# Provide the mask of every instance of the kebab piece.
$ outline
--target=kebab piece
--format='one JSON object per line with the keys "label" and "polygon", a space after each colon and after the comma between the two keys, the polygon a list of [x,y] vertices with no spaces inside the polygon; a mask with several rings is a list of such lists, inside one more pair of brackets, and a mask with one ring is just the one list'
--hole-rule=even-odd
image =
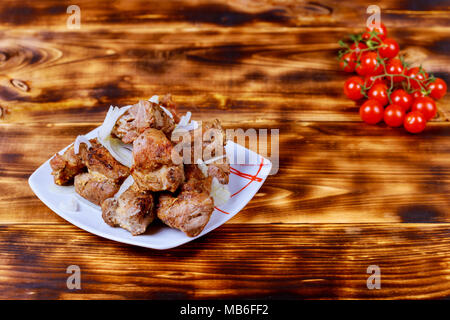
{"label": "kebab piece", "polygon": [[184,172],[182,163],[178,164],[173,163],[172,156],[173,147],[172,142],[168,140],[164,133],[160,130],[150,128],[144,131],[133,143],[133,164],[131,168],[131,173],[136,183],[141,190],[150,191],[166,191],[175,192],[180,185],[184,180]]}
{"label": "kebab piece", "polygon": [[81,196],[91,202],[95,204],[100,206],[104,200],[113,196],[119,191],[120,185],[109,179],[103,175],[96,172],[89,172],[76,175],[74,181],[75,191]]}
{"label": "kebab piece", "polygon": [[77,152],[74,145],[73,145],[66,150],[63,155],[56,154],[50,162],[53,172],[55,183],[59,185],[66,185],[74,181],[75,191],[84,198],[95,204],[100,205],[105,199],[114,195],[119,189],[120,185],[130,173],[128,168],[117,161],[111,155],[96,139],[90,139],[89,145],[83,144],[79,144]]}
{"label": "kebab piece", "polygon": [[121,184],[130,174],[129,168],[123,165],[115,159],[103,145],[99,143],[96,138],[89,140],[91,147],[88,148],[85,144],[80,145],[80,152],[82,161],[85,165],[89,172],[95,172],[102,175],[116,183]]}
{"label": "kebab piece", "polygon": [[102,204],[102,216],[104,221],[109,225],[113,227],[120,227],[129,231],[133,236],[145,233],[147,226],[155,219],[153,195],[149,192],[141,191],[135,183],[128,188],[128,189],[118,196],[106,199]]}
{"label": "kebab piece", "polygon": [[75,176],[85,171],[85,165],[82,160],[80,154],[75,154],[74,147],[72,144],[62,155],[57,153],[50,161],[50,165],[52,169],[52,175],[54,176],[54,180],[55,184],[63,186],[72,184]]}
{"label": "kebab piece", "polygon": [[175,127],[175,121],[176,119],[175,106],[169,97],[164,97],[161,104],[148,101],[142,100],[128,109],[117,121],[111,133],[127,144],[132,143],[142,133],[149,128],[157,129],[162,131],[169,137]]}
{"label": "kebab piece", "polygon": [[166,193],[162,193],[159,198],[159,203],[157,209],[157,215],[159,219],[169,226],[180,230],[190,237],[194,237],[200,234],[209,221],[214,208],[214,202],[210,195],[211,182],[211,178],[206,178],[197,165],[185,165],[187,182],[182,185],[180,193],[176,196]]}
{"label": "kebab piece", "polygon": [[[206,176],[217,178],[218,182],[222,184],[228,184],[230,172],[230,165],[226,156],[225,143],[225,133],[219,120],[215,119],[214,121],[203,121],[201,127],[191,131],[191,139],[194,141],[192,151],[193,163],[196,164],[205,162],[202,168]],[[201,145],[201,153],[194,149]],[[199,158],[198,154],[203,157],[203,159]]]}
{"label": "kebab piece", "polygon": [[116,193],[117,193],[123,181],[129,176],[130,172],[128,168],[120,163],[113,157],[111,155],[108,150],[101,145],[96,139],[90,139],[91,147],[89,148],[84,145],[80,146],[81,159],[88,169],[88,173],[77,175],[74,180],[75,191],[84,198],[100,206],[104,200],[111,197]]}

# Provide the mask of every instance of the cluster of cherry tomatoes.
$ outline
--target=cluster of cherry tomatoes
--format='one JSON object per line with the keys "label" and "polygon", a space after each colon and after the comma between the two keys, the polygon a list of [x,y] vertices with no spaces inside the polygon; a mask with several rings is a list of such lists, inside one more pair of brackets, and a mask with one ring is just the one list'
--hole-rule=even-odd
{"label": "cluster of cherry tomatoes", "polygon": [[379,27],[367,28],[365,33],[349,36],[350,42],[339,41],[342,48],[339,52],[340,65],[345,72],[356,72],[359,76],[352,76],[345,82],[344,89],[345,95],[352,100],[357,101],[365,99],[360,108],[360,116],[363,121],[370,124],[377,124],[383,120],[389,127],[398,127],[403,126],[409,133],[418,133],[424,130],[427,122],[435,116],[437,111],[435,100],[439,100],[446,94],[447,88],[445,81],[429,74],[421,67],[411,67],[404,61],[403,57],[398,55],[400,49],[398,43],[393,39],[387,37],[387,28],[381,23]]}

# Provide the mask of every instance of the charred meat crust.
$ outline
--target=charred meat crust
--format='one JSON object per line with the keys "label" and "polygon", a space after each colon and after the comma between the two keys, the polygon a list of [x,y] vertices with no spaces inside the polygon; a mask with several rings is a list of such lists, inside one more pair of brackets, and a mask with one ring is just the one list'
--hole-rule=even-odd
{"label": "charred meat crust", "polygon": [[184,232],[188,236],[193,237],[197,236],[204,228],[208,222],[214,209],[214,205],[213,200],[210,196],[212,177],[205,177],[197,165],[186,165],[185,170],[186,176],[188,180],[180,188],[181,192],[177,195],[162,193],[159,198],[157,213],[158,218],[170,227],[178,229]]}
{"label": "charred meat crust", "polygon": [[168,166],[164,165],[152,171],[142,171],[132,167],[131,173],[135,181],[139,188],[143,190],[155,192],[162,191],[166,191],[175,192],[184,179],[184,173],[182,165],[176,166]]}
{"label": "charred meat crust", "polygon": [[159,219],[169,226],[180,230],[190,237],[194,237],[201,233],[201,232],[209,221],[214,208],[213,200],[205,193],[190,192],[184,193],[183,192],[176,198],[169,194],[161,194],[159,198],[159,202],[157,211],[157,215]]}
{"label": "charred meat crust", "polygon": [[108,150],[101,145],[95,138],[90,140],[92,147],[88,149],[88,147],[80,148],[80,152],[82,160],[90,172],[97,172],[118,183],[122,183],[124,179],[129,176],[130,172],[129,168],[123,165],[119,162],[110,154]]}
{"label": "charred meat crust", "polygon": [[136,183],[140,189],[148,191],[166,191],[175,192],[184,180],[184,173],[183,164],[174,164],[172,161],[172,152],[173,146],[170,140],[159,130],[150,128],[144,131],[133,143],[133,165],[131,169],[131,173]]}
{"label": "charred meat crust", "polygon": [[[175,120],[170,117],[158,104],[143,100],[141,100],[130,108],[119,118],[114,127],[112,133],[125,143],[132,143],[141,133],[150,128],[160,130],[169,137],[175,127]],[[175,105],[168,100],[165,103],[172,115],[176,114],[175,111]]]}
{"label": "charred meat crust", "polygon": [[95,204],[100,206],[104,200],[113,196],[119,191],[120,185],[116,183],[112,180],[100,174],[90,173],[84,173],[76,176],[74,180],[75,191],[81,196],[91,202]]}
{"label": "charred meat crust", "polygon": [[217,178],[218,182],[222,184],[229,184],[230,166],[228,162],[227,158],[226,157],[222,159],[223,163],[219,163],[213,162],[215,163],[208,164],[208,168],[207,173],[208,173],[208,177]]}
{"label": "charred meat crust", "polygon": [[92,146],[89,150],[85,144],[80,144],[78,154],[75,154],[74,147],[72,144],[62,155],[57,154],[50,160],[50,164],[56,185],[67,185],[72,183],[75,176],[88,170],[91,172],[97,172],[118,183],[121,183],[130,173],[128,168],[120,163],[110,154],[108,150],[101,145],[96,139],[91,139],[90,142]]}
{"label": "charred meat crust", "polygon": [[151,193],[139,191],[136,185],[133,185],[116,199],[117,198],[110,198],[105,200],[102,204],[102,216],[104,221],[109,225],[113,227],[120,227],[126,229],[133,235],[138,235],[144,233],[147,227],[155,218],[154,207],[154,200]]}
{"label": "charred meat crust", "polygon": [[171,142],[160,130],[152,129],[148,129],[140,135],[133,143],[133,154],[134,166],[139,168],[152,170],[162,165],[172,164],[172,154],[173,146]]}
{"label": "charred meat crust", "polygon": [[82,161],[80,156],[74,153],[74,147],[72,146],[65,151],[63,155],[57,153],[50,161],[50,165],[52,169],[52,175],[54,176],[54,180],[55,184],[60,185],[68,185],[73,183],[73,180],[76,175],[85,171],[85,166]]}

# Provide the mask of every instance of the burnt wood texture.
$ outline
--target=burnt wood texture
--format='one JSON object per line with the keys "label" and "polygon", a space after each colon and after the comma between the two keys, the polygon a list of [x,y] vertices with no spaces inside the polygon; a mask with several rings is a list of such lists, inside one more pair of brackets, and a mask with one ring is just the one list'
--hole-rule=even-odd
{"label": "burnt wood texture", "polygon": [[[1,0],[0,5],[0,299],[114,299],[233,298],[412,299],[445,298],[450,296],[450,152],[449,95],[438,102],[440,113],[422,134],[413,136],[401,130],[360,123],[357,105],[344,97],[342,87],[347,75],[340,71],[336,59],[339,38],[364,29],[367,5],[380,5],[383,21],[410,60],[450,83],[450,6],[448,1],[270,1],[266,0],[202,1],[75,1],[81,10],[81,29],[72,31],[66,26],[68,1]],[[195,119],[220,118],[228,128],[280,128],[280,167],[277,174],[269,177],[257,195],[235,218],[206,236],[175,249],[159,251],[129,246],[101,238],[79,229],[60,218],[39,201],[27,184],[28,175],[57,151],[100,124],[110,104],[123,105],[163,93],[171,93],[181,112],[191,110]],[[69,290],[66,285],[68,265],[80,265],[82,290]],[[369,290],[366,285],[368,265],[378,265],[381,270],[381,290]]]}

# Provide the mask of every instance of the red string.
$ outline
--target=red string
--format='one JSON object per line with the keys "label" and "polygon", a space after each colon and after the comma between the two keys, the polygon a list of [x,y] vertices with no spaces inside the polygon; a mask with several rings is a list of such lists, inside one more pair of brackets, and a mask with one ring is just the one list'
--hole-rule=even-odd
{"label": "red string", "polygon": [[214,207],[215,209],[223,213],[228,214],[230,213],[227,212],[222,210],[217,207]]}
{"label": "red string", "polygon": [[253,181],[258,181],[258,178],[260,183],[262,181],[262,179],[257,177],[262,168],[264,160],[264,158],[262,158],[261,163],[257,172],[254,176],[250,175],[247,175],[250,177],[247,177],[250,181],[242,188],[238,191],[232,195],[230,196],[232,197],[239,193],[249,186]]}
{"label": "red string", "polygon": [[[234,168],[230,167],[230,171],[234,174],[246,179],[250,180],[245,186],[231,196],[232,197],[236,195],[242,191],[250,185],[253,181],[262,182],[263,178],[257,177],[262,168],[264,162],[264,158],[262,158],[261,163],[257,172],[255,175],[249,175],[251,174],[244,173]],[[229,214],[229,213],[216,207],[213,207],[217,210],[225,214]]]}
{"label": "red string", "polygon": [[230,169],[231,173],[232,173],[243,178],[250,179],[248,180],[253,180],[259,182],[263,181],[262,180],[262,178],[258,177],[245,173],[242,172],[236,169],[231,167]]}

